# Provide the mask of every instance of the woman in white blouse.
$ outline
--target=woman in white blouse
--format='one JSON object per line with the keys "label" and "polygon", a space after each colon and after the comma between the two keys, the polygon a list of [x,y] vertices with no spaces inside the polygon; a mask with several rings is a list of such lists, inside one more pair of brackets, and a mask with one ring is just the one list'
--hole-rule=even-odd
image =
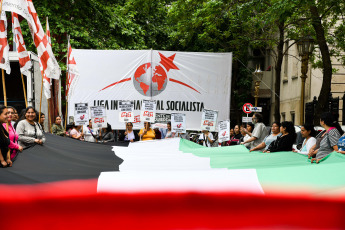
{"label": "woman in white blouse", "polygon": [[300,150],[294,150],[294,152],[300,153],[304,155],[308,155],[309,151],[316,143],[315,135],[316,133],[314,128],[313,125],[305,124],[301,127],[301,134],[304,139],[302,146]]}

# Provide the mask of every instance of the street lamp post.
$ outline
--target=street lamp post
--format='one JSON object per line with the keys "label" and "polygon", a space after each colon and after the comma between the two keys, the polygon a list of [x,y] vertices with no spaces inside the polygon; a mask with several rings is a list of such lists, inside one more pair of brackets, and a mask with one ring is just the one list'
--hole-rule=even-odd
{"label": "street lamp post", "polygon": [[260,84],[262,80],[263,76],[263,72],[260,69],[260,65],[258,69],[257,67],[257,65],[254,73],[253,73],[256,78],[255,81],[254,93],[255,101],[255,107],[259,106],[258,105],[259,92]]}
{"label": "street lamp post", "polygon": [[300,113],[300,125],[303,125],[304,121],[304,106],[305,88],[305,84],[307,76],[308,68],[308,64],[309,56],[312,52],[314,47],[314,41],[310,36],[302,38],[298,41],[297,42],[298,52],[302,59],[301,68],[301,88]]}

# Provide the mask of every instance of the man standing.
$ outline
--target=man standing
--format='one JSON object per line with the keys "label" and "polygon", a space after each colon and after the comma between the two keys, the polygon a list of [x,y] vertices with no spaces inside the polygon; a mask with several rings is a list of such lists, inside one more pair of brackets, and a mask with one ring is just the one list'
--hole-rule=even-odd
{"label": "man standing", "polygon": [[254,130],[253,130],[251,138],[241,143],[242,144],[250,143],[251,144],[250,149],[251,149],[262,143],[264,139],[268,134],[268,132],[264,124],[263,123],[263,118],[261,114],[257,113],[255,113],[252,118],[252,122],[254,125]]}
{"label": "man standing", "polygon": [[206,147],[212,147],[212,145],[214,141],[214,139],[212,133],[207,130],[203,130],[200,136],[199,137],[199,143]]}

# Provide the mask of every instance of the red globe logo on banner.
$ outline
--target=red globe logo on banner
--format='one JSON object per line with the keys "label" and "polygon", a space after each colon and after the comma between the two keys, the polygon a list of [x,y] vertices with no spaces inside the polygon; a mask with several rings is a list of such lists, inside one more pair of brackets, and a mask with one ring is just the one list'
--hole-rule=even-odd
{"label": "red globe logo on banner", "polygon": [[[155,96],[159,94],[165,90],[168,81],[167,74],[165,70],[161,65],[157,64],[156,63],[153,69],[151,63],[146,63],[138,67],[134,75],[133,81],[135,89],[141,94],[145,96]],[[153,71],[152,77],[151,79],[151,72]]]}
{"label": "red globe logo on banner", "polygon": [[139,66],[136,70],[134,74],[133,78],[126,78],[111,84],[107,86],[100,90],[101,91],[121,83],[132,80],[134,87],[138,92],[144,96],[151,97],[156,96],[163,92],[166,88],[168,81],[183,85],[199,93],[196,89],[189,85],[185,83],[178,80],[172,78],[168,78],[168,73],[171,69],[180,70],[173,62],[176,54],[174,54],[169,57],[165,57],[163,54],[159,53],[161,60],[158,64],[146,63]]}

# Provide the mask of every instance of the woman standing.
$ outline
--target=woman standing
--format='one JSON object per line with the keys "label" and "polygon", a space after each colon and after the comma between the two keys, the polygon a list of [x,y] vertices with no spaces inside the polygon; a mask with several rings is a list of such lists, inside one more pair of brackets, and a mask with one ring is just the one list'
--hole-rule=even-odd
{"label": "woman standing", "polygon": [[81,126],[74,125],[76,124],[74,122],[72,125],[72,129],[69,133],[69,136],[75,139],[82,140],[83,140],[84,136],[84,133],[82,132],[80,132]]}
{"label": "woman standing", "polygon": [[175,136],[175,132],[174,134],[171,130],[171,122],[168,122],[167,125],[167,132],[165,138],[166,139],[170,138],[174,138]]}
{"label": "woman standing", "polygon": [[114,134],[112,130],[111,124],[107,123],[107,128],[102,128],[99,134],[98,140],[99,140],[103,143],[110,142],[114,142],[115,139]]}
{"label": "woman standing", "polygon": [[85,141],[90,142],[96,142],[96,140],[98,133],[98,129],[96,129],[92,127],[92,119],[89,119],[89,124],[88,126],[84,126],[83,130],[84,134]]}
{"label": "woman standing", "polygon": [[24,115],[25,119],[19,121],[17,125],[16,130],[18,134],[19,135],[18,140],[19,145],[23,147],[24,149],[31,146],[35,144],[43,145],[45,141],[45,136],[43,130],[42,130],[40,125],[36,122],[35,121],[36,117],[36,113],[35,109],[31,106],[30,106],[25,109],[25,111]]}
{"label": "woman standing", "polygon": [[41,112],[40,118],[41,118],[39,121],[39,123],[41,126],[42,131],[45,132],[44,130],[45,130],[44,124],[45,118],[45,114]]}
{"label": "woman standing", "polygon": [[[245,142],[251,138],[254,127],[254,124],[250,123],[249,122],[246,126],[246,129],[243,125],[243,127],[241,127],[241,133],[243,137],[241,141],[242,142],[240,143]],[[245,147],[249,149],[250,149],[251,144],[249,143],[247,143],[243,145],[245,146]]]}
{"label": "woman standing", "polygon": [[265,152],[270,153],[270,152],[287,151],[292,151],[292,147],[296,139],[296,135],[297,137],[293,123],[288,121],[283,121],[280,128],[280,132],[283,134],[279,137],[277,137],[277,139],[271,143]]}
{"label": "woman standing", "polygon": [[55,122],[52,126],[52,134],[58,135],[60,136],[64,136],[65,133],[63,128],[61,124],[62,120],[61,122],[61,117],[59,116],[57,116],[55,120]]}
{"label": "woman standing", "polygon": [[137,133],[133,130],[133,126],[132,122],[127,122],[126,127],[126,131],[120,135],[119,140],[121,141],[132,142],[139,141],[139,137]]}
{"label": "woman standing", "polygon": [[12,124],[12,120],[14,116],[15,112],[14,108],[9,106],[7,108],[8,112],[8,116],[7,122],[2,124],[4,128],[8,131],[10,141],[10,145],[8,146],[10,150],[10,155],[12,162],[17,153],[17,151],[23,151],[23,147],[21,147],[18,143],[18,135]]}
{"label": "woman standing", "polygon": [[301,134],[304,139],[302,146],[300,150],[295,150],[294,152],[300,153],[304,155],[308,155],[309,152],[312,147],[316,144],[315,133],[316,133],[313,125],[305,124],[301,127]]}
{"label": "woman standing", "polygon": [[235,125],[234,130],[234,136],[230,138],[230,142],[229,140],[228,145],[237,145],[241,142],[240,141],[242,138],[243,137],[240,131],[240,129],[239,125]]}
{"label": "woman standing", "polygon": [[9,148],[10,142],[9,135],[5,128],[3,126],[4,123],[7,123],[8,115],[8,111],[5,105],[0,105],[0,150],[0,163],[1,161],[0,167],[7,167],[7,166],[11,167],[12,165]]}
{"label": "woman standing", "polygon": [[273,122],[271,129],[271,134],[266,137],[265,138],[263,142],[257,146],[251,149],[250,152],[255,151],[261,150],[262,148],[263,152],[265,152],[273,141],[277,140],[278,137],[281,136],[280,130],[281,124],[278,122]]}
{"label": "woman standing", "polygon": [[150,122],[144,122],[144,128],[140,130],[139,135],[140,139],[143,141],[150,140],[154,140],[155,138],[155,133],[153,129],[151,129],[150,124]]}
{"label": "woman standing", "polygon": [[320,124],[325,130],[318,135],[316,144],[312,147],[308,155],[309,158],[312,158],[311,163],[315,162],[319,163],[321,159],[325,157],[334,151],[338,151],[338,147],[337,145],[338,141],[343,134],[344,132],[341,128],[339,124],[330,112],[327,112],[320,115]]}

